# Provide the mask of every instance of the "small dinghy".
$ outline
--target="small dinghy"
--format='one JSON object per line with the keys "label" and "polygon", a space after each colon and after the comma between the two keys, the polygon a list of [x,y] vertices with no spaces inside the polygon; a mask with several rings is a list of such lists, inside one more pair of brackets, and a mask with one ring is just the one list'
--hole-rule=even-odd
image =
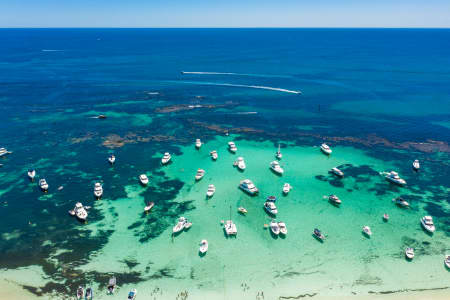
{"label": "small dinghy", "polygon": [[367,237],[371,237],[372,233],[370,227],[368,226],[364,226],[362,232],[363,230],[363,232]]}
{"label": "small dinghy", "polygon": [[415,159],[417,160],[414,160],[413,165],[412,163],[413,170],[418,171],[420,169],[420,165],[419,160]]}
{"label": "small dinghy", "polygon": [[149,180],[146,174],[143,174],[139,175],[139,180],[142,185],[146,186],[149,182]]}
{"label": "small dinghy", "polygon": [[206,240],[202,240],[200,244],[199,251],[201,254],[205,254],[208,250],[208,241]]}
{"label": "small dinghy", "polygon": [[201,169],[198,169],[196,174],[195,176],[195,180],[197,181],[201,180],[204,176],[205,174],[205,170]]}
{"label": "small dinghy", "polygon": [[215,186],[212,184],[211,183],[208,187],[207,193],[206,194],[208,198],[209,196],[209,198],[213,196],[216,190]]}
{"label": "small dinghy", "polygon": [[414,249],[410,247],[408,247],[407,249],[406,247],[405,254],[406,258],[410,260],[412,260],[414,257]]}
{"label": "small dinghy", "polygon": [[115,290],[117,282],[116,279],[116,277],[111,277],[109,280],[107,288],[109,294],[113,294]]}
{"label": "small dinghy", "polygon": [[81,286],[79,286],[77,290],[76,297],[77,295],[77,299],[82,299],[84,295],[84,288]]}
{"label": "small dinghy", "polygon": [[315,228],[313,232],[313,236],[317,239],[322,242],[325,240],[325,236],[323,235],[319,229]]}
{"label": "small dinghy", "polygon": [[127,299],[132,300],[136,299],[137,291],[138,290],[134,289],[130,291],[128,295]]}
{"label": "small dinghy", "polygon": [[272,233],[277,236],[280,234],[280,227],[278,223],[273,219],[272,220],[270,224],[270,228]]}
{"label": "small dinghy", "polygon": [[211,157],[214,161],[217,160],[218,156],[218,154],[216,150],[214,150],[210,152]]}
{"label": "small dinghy", "polygon": [[195,144],[196,149],[200,149],[202,145],[201,140],[200,139],[196,139]]}
{"label": "small dinghy", "polygon": [[383,221],[387,222],[389,219],[389,215],[385,213],[383,216]]}
{"label": "small dinghy", "polygon": [[280,229],[280,234],[283,235],[287,235],[287,228],[285,223],[283,222],[278,222],[278,225]]}
{"label": "small dinghy", "polygon": [[283,186],[283,194],[287,195],[290,191],[292,188],[292,187],[289,183],[285,183]]}
{"label": "small dinghy", "polygon": [[149,202],[144,208],[144,212],[147,213],[149,213],[154,206],[154,202]]}
{"label": "small dinghy", "polygon": [[93,289],[90,287],[89,286],[86,290],[85,297],[86,300],[92,300],[93,298]]}
{"label": "small dinghy", "polygon": [[36,171],[34,170],[29,170],[27,173],[28,176],[31,181],[35,181],[34,180],[36,174]]}
{"label": "small dinghy", "polygon": [[116,157],[114,155],[110,155],[108,158],[108,160],[111,165],[115,163]]}
{"label": "small dinghy", "polygon": [[238,208],[238,212],[245,215],[248,211],[243,207],[242,206]]}

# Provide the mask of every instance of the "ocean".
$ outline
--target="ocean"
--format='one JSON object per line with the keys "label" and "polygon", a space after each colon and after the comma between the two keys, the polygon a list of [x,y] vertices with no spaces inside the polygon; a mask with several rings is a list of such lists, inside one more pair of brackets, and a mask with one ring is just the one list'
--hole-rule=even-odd
{"label": "ocean", "polygon": [[[293,299],[324,296],[353,297],[450,288],[450,274],[443,261],[450,252],[450,30],[444,29],[0,29],[0,146],[14,152],[0,158],[0,182],[0,285],[12,284],[41,299],[68,299],[75,296],[78,286],[93,286],[95,299],[124,299],[132,288],[138,289],[138,299]],[[287,236],[275,236],[266,227],[272,219],[262,207],[269,195],[277,196],[277,220],[287,223]],[[89,207],[87,223],[81,223],[67,213],[78,201]],[[252,198],[238,189],[239,181],[250,178],[261,191]],[[387,183],[382,173],[394,170],[408,182],[404,188]],[[193,222],[192,228],[173,237],[172,229],[181,215]],[[269,168],[279,145],[284,157],[279,161],[285,173],[277,177]],[[425,233],[419,221],[425,215],[432,215],[437,231],[433,234]],[[226,238],[222,222],[231,218],[238,228],[236,238]],[[118,288],[113,297],[105,294],[109,277],[117,276]],[[93,194],[94,182],[101,182],[105,193],[98,201]],[[244,157],[247,167],[242,173],[232,166],[237,157]],[[410,209],[398,208],[391,199],[402,197],[410,203]],[[210,244],[206,256],[199,255],[199,242],[206,238]],[[340,207],[332,206],[326,198],[335,193],[342,201]],[[317,227],[327,236],[322,244],[311,235]],[[42,177],[49,183],[49,191],[43,194],[37,183]],[[341,180],[328,172],[337,166],[346,174]],[[415,259],[405,260],[405,247],[415,248]],[[326,142],[334,152],[329,156],[322,154],[319,147]],[[171,152],[172,163],[161,166],[163,152]],[[150,183],[145,187],[139,184],[138,175],[147,173]],[[235,155],[226,150],[228,141],[235,141],[238,150]],[[197,182],[193,179],[198,168],[205,169],[205,177]],[[217,192],[209,199],[205,196],[209,184],[214,184]],[[290,183],[293,188],[287,196],[282,194],[283,183]],[[370,226],[373,233],[370,239],[363,235],[362,226]],[[143,214],[147,202],[156,203],[150,214]],[[26,176],[29,169],[37,170],[33,183]],[[411,168],[415,158],[422,164],[418,173]],[[112,167],[106,159],[113,153],[117,161]],[[218,150],[218,161],[211,160],[211,150]],[[193,147],[197,137],[204,143],[200,149]],[[237,212],[241,205],[249,211],[245,216]],[[381,218],[386,212],[390,217],[387,223]]]}

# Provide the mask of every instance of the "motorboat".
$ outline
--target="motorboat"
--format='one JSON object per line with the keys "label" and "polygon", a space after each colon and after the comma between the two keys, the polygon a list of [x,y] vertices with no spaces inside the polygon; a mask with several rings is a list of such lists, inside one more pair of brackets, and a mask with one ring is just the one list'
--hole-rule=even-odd
{"label": "motorboat", "polygon": [[93,298],[93,291],[92,287],[88,287],[86,290],[85,297],[86,300],[92,300]]}
{"label": "motorboat", "polygon": [[278,225],[280,229],[280,234],[285,235],[287,234],[287,228],[285,223],[283,222],[278,222]]}
{"label": "motorboat", "polygon": [[171,156],[169,152],[165,152],[164,155],[161,160],[161,163],[164,165],[169,163],[171,159]]}
{"label": "motorboat", "polygon": [[232,220],[226,220],[224,223],[224,229],[227,235],[228,236],[233,235],[237,235],[237,229],[236,224],[234,224]]}
{"label": "motorboat", "polygon": [[102,186],[98,181],[96,184],[95,182],[94,189],[94,196],[98,199],[100,199],[101,198],[103,194],[103,190]]}
{"label": "motorboat", "polygon": [[45,179],[43,178],[39,180],[39,186],[42,191],[47,192],[49,187],[49,186]]}
{"label": "motorboat", "polygon": [[230,152],[235,153],[237,152],[237,148],[234,142],[230,141],[229,143],[228,141],[228,149]]}
{"label": "motorboat", "polygon": [[292,187],[289,183],[285,183],[283,186],[283,194],[287,195],[290,191],[292,188]]}
{"label": "motorboat", "polygon": [[444,263],[446,267],[450,269],[450,255],[446,255],[445,258]]}
{"label": "motorboat", "polygon": [[421,218],[421,223],[425,230],[426,230],[431,233],[434,233],[435,231],[435,226],[433,222],[433,220],[431,216],[423,216],[425,217]]}
{"label": "motorboat", "polygon": [[134,289],[130,291],[128,295],[127,299],[132,300],[136,299],[137,291],[138,290]]}
{"label": "motorboat", "polygon": [[117,282],[116,277],[111,277],[109,280],[107,287],[108,292],[109,294],[113,294],[116,287]]}
{"label": "motorboat", "polygon": [[207,193],[206,192],[207,197],[212,197],[214,194],[216,190],[215,186],[213,184],[209,184],[208,188]]}
{"label": "motorboat", "polygon": [[216,150],[214,150],[210,152],[211,157],[214,161],[217,160],[218,156],[218,154]]}
{"label": "motorboat", "polygon": [[173,233],[177,233],[183,230],[184,229],[187,222],[187,219],[183,217],[180,217],[178,220],[177,224],[173,227]]}
{"label": "motorboat", "polygon": [[415,171],[418,171],[420,169],[420,165],[419,160],[415,159],[412,165],[412,166]]}
{"label": "motorboat", "polygon": [[78,300],[83,298],[84,296],[84,288],[81,286],[79,286],[77,290],[76,295]]}
{"label": "motorboat", "polygon": [[407,249],[406,247],[405,254],[405,255],[408,259],[412,260],[414,257],[414,249],[410,247],[408,247]]}
{"label": "motorboat", "polygon": [[323,143],[320,147],[321,150],[324,154],[329,155],[333,152],[332,151],[331,149],[327,144]]}
{"label": "motorboat", "polygon": [[269,196],[265,199],[267,200],[265,201],[276,202],[277,198],[275,196],[271,195],[272,196]]}
{"label": "motorboat", "polygon": [[337,167],[333,167],[335,168],[332,168],[329,172],[339,177],[344,177],[344,173],[339,169]]}
{"label": "motorboat", "polygon": [[140,176],[139,174],[139,179],[141,184],[145,186],[149,183],[149,180],[146,174],[141,174]]}
{"label": "motorboat", "polygon": [[108,159],[108,160],[110,164],[114,164],[116,159],[115,154],[114,156],[113,154],[109,156]]}
{"label": "motorboat", "polygon": [[406,181],[404,179],[400,178],[397,172],[393,171],[389,172],[385,175],[386,180],[387,180],[392,183],[396,184],[400,186],[402,186],[406,185]]}
{"label": "motorboat", "polygon": [[242,214],[246,214],[248,212],[246,208],[245,210],[245,208],[241,206],[241,207],[238,208],[238,212]]}
{"label": "motorboat", "polygon": [[315,228],[313,232],[313,236],[317,239],[322,242],[325,240],[325,237],[319,229]]}
{"label": "motorboat", "polygon": [[75,205],[74,209],[68,212],[73,216],[76,216],[77,219],[83,222],[86,221],[88,214],[86,208],[79,202],[78,201]]}
{"label": "motorboat", "polygon": [[278,161],[272,161],[270,164],[270,169],[277,174],[282,175],[284,172],[283,167],[282,169]]}
{"label": "motorboat", "polygon": [[274,202],[270,201],[266,201],[264,205],[264,209],[271,215],[276,215],[278,212],[277,208]]}
{"label": "motorboat", "polygon": [[255,195],[258,194],[259,190],[256,187],[251,180],[247,179],[245,179],[241,181],[240,182],[239,188],[251,195]]}
{"label": "motorboat", "polygon": [[12,153],[12,152],[7,150],[7,149],[2,147],[1,149],[0,147],[0,157],[7,155]]}
{"label": "motorboat", "polygon": [[279,160],[283,159],[282,158],[282,154],[280,148],[280,144],[278,144],[278,149],[275,155],[275,157]]}
{"label": "motorboat", "polygon": [[405,208],[408,208],[409,207],[409,203],[404,199],[400,197],[398,197],[394,199],[393,200],[397,206]]}
{"label": "motorboat", "polygon": [[331,203],[336,205],[340,205],[342,202],[336,195],[332,194],[331,196],[330,194],[328,198]]}
{"label": "motorboat", "polygon": [[204,176],[205,174],[205,170],[201,169],[198,169],[196,174],[195,176],[195,180],[197,181],[201,180]]}
{"label": "motorboat", "polygon": [[272,219],[271,224],[270,222],[270,226],[271,232],[275,235],[279,235],[280,233],[280,227],[278,223],[277,224],[276,220]]}
{"label": "motorboat", "polygon": [[195,147],[198,149],[200,149],[202,145],[202,144],[200,139],[196,139],[195,143]]}
{"label": "motorboat", "polygon": [[208,241],[206,240],[202,240],[200,244],[199,251],[201,254],[205,254],[207,252],[208,248]]}
{"label": "motorboat", "polygon": [[144,212],[147,213],[149,213],[154,206],[156,204],[153,202],[149,202],[144,208]]}
{"label": "motorboat", "polygon": [[246,166],[245,162],[243,157],[238,157],[236,161],[235,161],[233,165],[237,167],[238,169],[242,171],[245,170]]}
{"label": "motorboat", "polygon": [[105,115],[101,114],[96,117],[99,119],[105,119],[108,117]]}
{"label": "motorboat", "polygon": [[389,216],[386,212],[383,216],[383,220],[386,222],[389,220]]}
{"label": "motorboat", "polygon": [[363,232],[366,236],[370,237],[372,234],[371,230],[369,226],[364,226],[362,232],[363,230]]}
{"label": "motorboat", "polygon": [[27,173],[28,176],[31,181],[33,181],[35,177],[36,173],[37,172],[33,169],[34,170],[29,170]]}

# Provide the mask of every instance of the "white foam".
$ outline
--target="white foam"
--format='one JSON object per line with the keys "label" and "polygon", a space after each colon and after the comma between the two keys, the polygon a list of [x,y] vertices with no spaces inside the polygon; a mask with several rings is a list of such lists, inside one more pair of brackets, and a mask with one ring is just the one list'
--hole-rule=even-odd
{"label": "white foam", "polygon": [[297,90],[292,90],[280,88],[266,86],[250,85],[233,84],[227,83],[202,82],[184,81],[180,81],[183,83],[201,85],[209,85],[222,86],[235,87],[248,88],[261,89],[275,91],[287,93],[298,94],[302,94],[302,92]]}
{"label": "white foam", "polygon": [[43,49],[40,51],[45,52],[61,52],[65,50],[51,49]]}

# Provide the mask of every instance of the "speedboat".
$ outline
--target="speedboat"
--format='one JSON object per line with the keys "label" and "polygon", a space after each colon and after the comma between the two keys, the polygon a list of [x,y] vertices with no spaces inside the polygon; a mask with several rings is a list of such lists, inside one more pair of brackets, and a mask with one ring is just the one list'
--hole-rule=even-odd
{"label": "speedboat", "polygon": [[323,242],[325,240],[325,236],[323,235],[319,229],[315,228],[313,232],[313,236],[319,240],[319,241]]}
{"label": "speedboat", "polygon": [[77,219],[84,222],[85,221],[86,221],[88,214],[86,208],[79,202],[77,202],[73,210],[68,212],[72,215],[75,215]]}
{"label": "speedboat", "polygon": [[218,156],[218,154],[216,150],[214,150],[210,152],[211,157],[213,160],[217,160]]}
{"label": "speedboat", "polygon": [[328,198],[331,203],[336,205],[340,205],[342,201],[335,195],[333,194],[328,197]]}
{"label": "speedboat", "polygon": [[163,165],[165,164],[168,164],[170,162],[171,158],[171,156],[169,152],[165,152],[163,158],[162,157],[161,161]]}
{"label": "speedboat", "polygon": [[264,209],[271,215],[275,215],[279,212],[278,211],[274,202],[270,201],[266,201],[264,205]]}
{"label": "speedboat", "polygon": [[344,173],[339,169],[337,167],[333,167],[335,168],[332,168],[329,172],[339,177],[344,177]]}
{"label": "speedboat", "polygon": [[149,180],[147,176],[145,175],[147,174],[141,174],[140,176],[139,174],[139,179],[141,184],[145,186],[149,183]]}
{"label": "speedboat", "polygon": [[149,202],[144,208],[144,212],[146,213],[150,212],[150,211],[154,206],[154,202]]}
{"label": "speedboat", "polygon": [[216,190],[215,186],[212,184],[211,183],[208,187],[207,194],[206,192],[207,197],[212,197],[214,194]]}
{"label": "speedboat", "polygon": [[420,221],[425,230],[426,230],[431,233],[434,233],[435,231],[435,226],[433,222],[433,220],[431,216],[424,216]]}
{"label": "speedboat", "polygon": [[183,230],[187,222],[187,219],[183,217],[180,217],[178,220],[177,224],[173,227],[173,233],[177,233]]}
{"label": "speedboat", "polygon": [[205,170],[201,169],[198,169],[196,174],[195,176],[195,180],[197,181],[201,180],[204,176],[205,174]]}
{"label": "speedboat", "polygon": [[208,241],[206,240],[202,240],[200,244],[199,251],[202,254],[206,253],[208,249]]}
{"label": "speedboat", "polygon": [[400,186],[402,186],[406,185],[406,181],[404,179],[400,178],[397,172],[393,171],[389,172],[385,175],[386,180],[387,180],[392,183],[396,184]]}
{"label": "speedboat", "polygon": [[108,158],[108,160],[110,164],[114,164],[114,163],[116,159],[116,157],[114,155],[110,155]]}
{"label": "speedboat", "polygon": [[278,222],[278,225],[280,229],[280,234],[285,235],[287,234],[287,228],[285,223],[283,222]]}
{"label": "speedboat", "polygon": [[229,143],[228,141],[228,149],[230,152],[235,153],[237,152],[237,148],[234,142],[230,141]]}
{"label": "speedboat", "polygon": [[405,255],[408,259],[412,260],[414,257],[414,249],[410,247],[408,247],[407,249],[406,247],[405,254]]}
{"label": "speedboat", "polygon": [[85,297],[86,300],[92,300],[93,296],[93,289],[90,287],[89,286],[86,290]]}
{"label": "speedboat", "polygon": [[236,161],[235,161],[233,165],[237,167],[238,169],[242,171],[245,170],[246,166],[245,162],[243,157],[238,157]]}
{"label": "speedboat", "polygon": [[408,208],[409,207],[409,203],[407,201],[400,197],[398,197],[392,200],[395,202],[396,206],[397,205],[404,208]]}
{"label": "speedboat", "polygon": [[445,258],[444,263],[446,266],[446,267],[450,269],[450,255],[446,255]]}
{"label": "speedboat", "polygon": [[29,170],[27,173],[28,176],[31,181],[33,181],[36,174],[36,172],[33,168],[33,170]]}
{"label": "speedboat", "polygon": [[138,290],[134,289],[130,291],[128,295],[127,299],[132,300],[136,299],[137,291]]}
{"label": "speedboat", "polygon": [[94,189],[94,196],[98,199],[100,199],[101,198],[103,194],[103,190],[102,186],[98,181],[96,184],[95,182]]}
{"label": "speedboat", "polygon": [[202,144],[200,139],[196,139],[195,143],[195,147],[198,149],[201,149],[199,148],[203,145]]}
{"label": "speedboat", "polygon": [[82,299],[84,295],[84,288],[81,286],[79,286],[77,290],[76,296],[77,294],[77,299]]}
{"label": "speedboat", "polygon": [[292,188],[292,187],[289,183],[285,183],[283,186],[283,193],[286,195],[289,193]]}
{"label": "speedboat", "polygon": [[111,279],[110,277],[107,288],[109,294],[113,294],[116,287],[117,281],[116,282],[116,277],[112,277]]}
{"label": "speedboat", "polygon": [[48,190],[49,185],[48,184],[44,178],[42,179],[40,179],[39,182],[39,187],[40,187],[42,191],[47,192]]}
{"label": "speedboat", "polygon": [[389,216],[386,212],[383,216],[383,220],[386,222],[389,220]]}
{"label": "speedboat", "polygon": [[284,172],[283,167],[282,169],[278,161],[272,161],[270,164],[270,169],[277,174],[282,175]]}
{"label": "speedboat", "polygon": [[251,180],[247,179],[240,181],[240,183],[239,188],[251,195],[255,195],[258,194],[259,190],[256,187]]}
{"label": "speedboat", "polygon": [[327,144],[323,143],[320,147],[321,150],[324,154],[329,155],[333,152],[332,151],[331,149]]}
{"label": "speedboat", "polygon": [[101,114],[96,117],[99,119],[105,119],[108,117],[105,115]]}
{"label": "speedboat", "polygon": [[372,234],[371,230],[369,226],[364,226],[363,228],[363,232],[366,236],[370,237]]}
{"label": "speedboat", "polygon": [[415,159],[412,165],[412,166],[415,171],[418,171],[420,169],[420,165],[419,160]]}
{"label": "speedboat", "polygon": [[275,157],[279,160],[283,159],[282,158],[282,154],[280,150],[280,144],[278,144],[278,149],[275,155]]}
{"label": "speedboat", "polygon": [[248,212],[245,208],[241,206],[241,207],[238,208],[238,212],[242,214],[246,214]]}
{"label": "speedboat", "polygon": [[237,235],[237,229],[236,224],[234,224],[232,220],[226,220],[224,224],[224,229],[227,235],[228,236],[233,235]]}
{"label": "speedboat", "polygon": [[11,154],[12,152],[7,150],[6,148],[0,148],[0,157],[5,156],[3,155]]}
{"label": "speedboat", "polygon": [[277,224],[276,220],[272,219],[271,224],[270,222],[270,226],[271,232],[275,235],[279,235],[280,233],[280,227],[278,223]]}

